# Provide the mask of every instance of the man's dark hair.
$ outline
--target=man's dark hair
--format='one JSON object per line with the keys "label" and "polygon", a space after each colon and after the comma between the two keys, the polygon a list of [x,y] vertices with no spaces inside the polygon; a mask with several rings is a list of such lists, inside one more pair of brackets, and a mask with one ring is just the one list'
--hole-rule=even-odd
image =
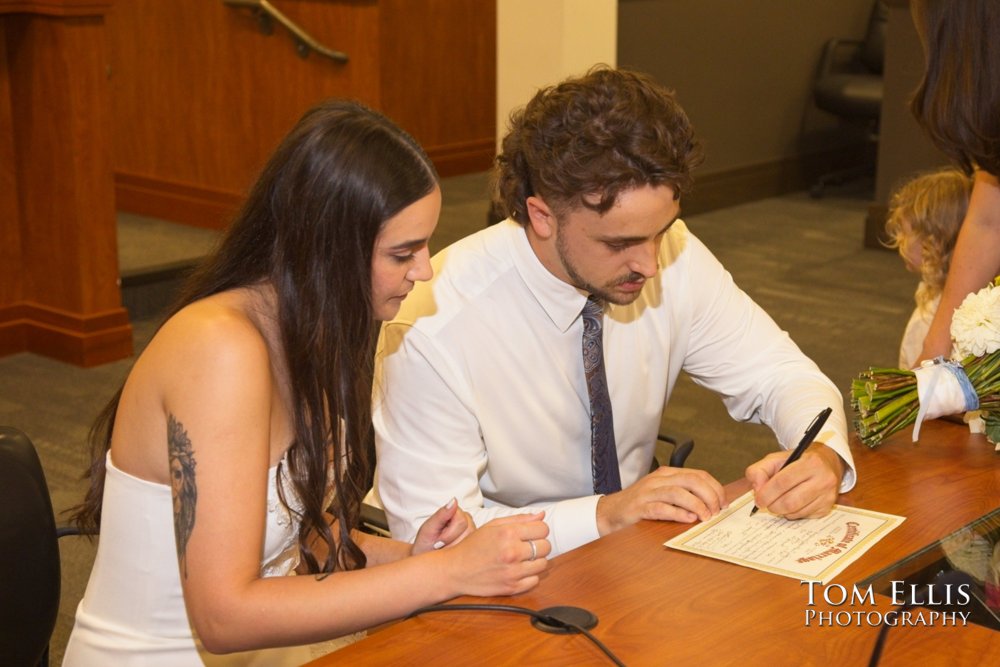
{"label": "man's dark hair", "polygon": [[690,190],[693,181],[692,170],[700,162],[701,153],[690,122],[671,91],[655,82],[648,75],[600,66],[583,75],[540,90],[524,108],[513,112],[494,170],[494,200],[504,214],[523,224],[527,221],[526,198],[537,195],[557,211],[584,206],[602,214],[613,206],[621,192],[640,186],[671,186],[676,199]]}

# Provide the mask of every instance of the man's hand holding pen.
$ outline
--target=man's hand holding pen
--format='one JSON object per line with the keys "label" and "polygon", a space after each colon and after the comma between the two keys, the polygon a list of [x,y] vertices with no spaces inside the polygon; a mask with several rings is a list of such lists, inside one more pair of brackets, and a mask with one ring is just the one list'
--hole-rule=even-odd
{"label": "man's hand holding pen", "polygon": [[776,452],[749,466],[745,473],[755,493],[755,512],[760,508],[789,519],[821,517],[829,513],[836,501],[845,469],[844,462],[836,452],[821,442],[815,440],[831,411],[829,407],[818,414],[793,452]]}

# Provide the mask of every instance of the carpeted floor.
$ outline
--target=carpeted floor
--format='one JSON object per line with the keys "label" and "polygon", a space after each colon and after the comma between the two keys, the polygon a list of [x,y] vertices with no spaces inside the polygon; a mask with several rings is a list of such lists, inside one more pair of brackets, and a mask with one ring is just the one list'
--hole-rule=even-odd
{"label": "carpeted floor", "polygon": [[[900,336],[912,307],[912,292],[917,282],[894,253],[861,247],[868,194],[863,187],[834,188],[823,200],[811,200],[803,192],[694,216],[687,221],[691,229],[714,251],[745,291],[749,292],[844,391],[857,372],[871,365],[894,365]],[[131,359],[84,370],[29,353],[0,358],[0,421],[26,431],[39,450],[57,513],[79,501],[85,486],[80,478],[88,458],[86,437],[90,422],[121,382],[131,364]],[[684,377],[665,412],[665,427],[692,436],[697,444],[687,466],[706,469],[725,483],[740,477],[745,466],[776,447],[772,435],[766,427],[733,423],[718,398]],[[196,258],[214,243],[216,234],[123,215],[119,229],[124,271]],[[485,225],[487,215],[486,178],[481,174],[444,179],[445,206],[431,249],[437,250]],[[73,538],[62,546],[64,557],[64,601],[52,646],[52,664],[59,665],[76,604],[84,589],[94,551],[85,539]],[[155,318],[133,320],[137,350],[141,350],[155,329]]]}

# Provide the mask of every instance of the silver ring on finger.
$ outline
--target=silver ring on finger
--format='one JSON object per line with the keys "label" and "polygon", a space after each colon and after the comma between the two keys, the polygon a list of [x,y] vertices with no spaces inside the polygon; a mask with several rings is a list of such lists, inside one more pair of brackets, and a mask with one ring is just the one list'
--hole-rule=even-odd
{"label": "silver ring on finger", "polygon": [[529,540],[528,543],[531,549],[531,554],[528,560],[531,561],[535,560],[537,557],[537,549],[535,544],[533,540]]}

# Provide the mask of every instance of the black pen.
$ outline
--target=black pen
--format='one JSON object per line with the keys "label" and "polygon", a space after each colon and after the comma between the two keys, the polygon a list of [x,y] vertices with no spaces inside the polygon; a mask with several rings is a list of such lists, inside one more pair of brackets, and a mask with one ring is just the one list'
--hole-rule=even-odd
{"label": "black pen", "polygon": [[[832,412],[832,408],[827,407],[818,414],[807,429],[803,437],[779,470],[779,472],[792,463],[798,460],[809,446],[812,444]],[[750,514],[752,516],[759,510],[755,504]]]}

